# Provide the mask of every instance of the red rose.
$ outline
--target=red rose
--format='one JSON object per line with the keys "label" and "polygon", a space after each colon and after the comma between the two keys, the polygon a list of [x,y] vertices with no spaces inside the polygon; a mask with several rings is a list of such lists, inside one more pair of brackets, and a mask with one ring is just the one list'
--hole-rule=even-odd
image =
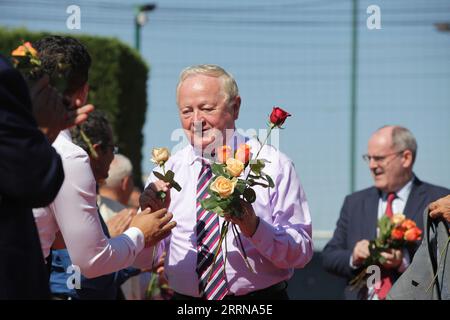
{"label": "red rose", "polygon": [[413,227],[405,232],[404,237],[406,241],[416,241],[421,239],[420,235],[421,237],[422,232],[419,228],[415,227]]}
{"label": "red rose", "polygon": [[272,112],[270,116],[270,122],[275,126],[276,126],[280,127],[285,121],[288,116],[290,116],[292,115],[288,113],[282,109],[278,107],[274,107]]}
{"label": "red rose", "polygon": [[394,228],[391,233],[391,238],[395,240],[402,240],[404,236],[404,231],[402,229],[398,228]]}

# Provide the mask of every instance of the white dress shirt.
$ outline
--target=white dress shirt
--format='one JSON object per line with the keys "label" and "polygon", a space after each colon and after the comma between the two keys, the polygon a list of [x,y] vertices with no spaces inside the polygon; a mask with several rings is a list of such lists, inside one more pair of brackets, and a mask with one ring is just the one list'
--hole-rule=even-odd
{"label": "white dress shirt", "polygon": [[[223,253],[227,249],[225,272],[230,294],[243,295],[253,291],[263,289],[289,278],[293,275],[294,268],[302,268],[311,260],[313,253],[311,217],[305,194],[295,171],[292,161],[282,153],[270,146],[265,146],[258,157],[269,161],[263,171],[274,179],[275,187],[266,189],[255,185],[256,199],[252,206],[260,221],[255,233],[250,239],[241,234],[242,243],[255,274],[247,268],[230,226],[227,237],[222,246]],[[199,297],[198,275],[196,271],[197,262],[196,207],[197,180],[201,169],[202,155],[189,145],[173,155],[165,165],[166,170],[172,170],[175,174],[175,179],[182,188],[181,192],[171,189],[171,203],[169,209],[177,223],[170,237],[166,238],[163,246],[167,251],[165,266],[165,272],[169,282],[169,286],[179,293],[186,295]],[[249,140],[253,158],[259,149],[259,143],[255,140]],[[157,179],[152,173],[146,185]],[[225,221],[219,217],[220,226]]]}
{"label": "white dress shirt", "polygon": [[[410,193],[412,188],[413,182],[414,177],[404,186],[396,193],[396,197],[392,203],[392,208],[393,214],[400,214],[398,213],[404,214],[404,210]],[[378,207],[378,219],[382,218],[386,212],[387,204],[387,194],[382,192],[382,197],[380,197]]]}
{"label": "white dress shirt", "polygon": [[79,267],[83,275],[90,278],[114,272],[127,267],[134,263],[147,268],[151,263],[151,257],[153,250],[149,248],[144,250],[144,234],[137,228],[130,228],[121,235],[109,240],[103,233],[96,206],[96,183],[91,169],[88,155],[83,149],[73,143],[69,131],[65,130],[61,132],[52,145],[60,155],[62,159],[65,175],[65,180],[58,194],[53,203],[46,207],[33,210],[34,215],[39,234],[44,257],[48,256],[57,232],[61,232],[73,264]]}

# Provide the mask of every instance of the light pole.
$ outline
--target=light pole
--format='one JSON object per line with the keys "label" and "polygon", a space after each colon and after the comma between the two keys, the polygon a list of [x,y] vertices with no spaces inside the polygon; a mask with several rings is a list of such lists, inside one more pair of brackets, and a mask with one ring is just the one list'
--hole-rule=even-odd
{"label": "light pole", "polygon": [[356,181],[356,154],[357,132],[357,111],[358,67],[358,15],[357,17],[358,9],[358,0],[353,0],[352,5],[352,38],[351,61],[351,79],[350,112],[350,193],[353,193],[355,191]]}
{"label": "light pole", "polygon": [[134,22],[135,24],[135,46],[136,50],[140,51],[140,39],[141,27],[145,25],[148,21],[148,18],[147,13],[156,9],[156,4],[152,3],[148,3],[150,4],[146,4],[137,6],[136,11]]}

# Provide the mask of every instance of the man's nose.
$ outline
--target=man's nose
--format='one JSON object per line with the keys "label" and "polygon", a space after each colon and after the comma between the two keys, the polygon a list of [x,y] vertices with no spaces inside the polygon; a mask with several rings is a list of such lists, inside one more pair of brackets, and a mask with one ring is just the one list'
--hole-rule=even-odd
{"label": "man's nose", "polygon": [[375,170],[378,166],[378,162],[376,161],[372,158],[370,158],[369,163],[369,167],[371,170]]}
{"label": "man's nose", "polygon": [[204,119],[203,115],[200,110],[196,110],[193,112],[193,116],[192,118],[193,124],[198,123],[202,124],[204,123]]}

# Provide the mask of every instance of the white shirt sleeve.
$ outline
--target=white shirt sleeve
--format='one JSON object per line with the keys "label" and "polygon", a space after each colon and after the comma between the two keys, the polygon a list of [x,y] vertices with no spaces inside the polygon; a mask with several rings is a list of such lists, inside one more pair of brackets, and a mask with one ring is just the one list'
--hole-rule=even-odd
{"label": "white shirt sleeve", "polygon": [[63,162],[65,174],[65,180],[55,201],[50,205],[65,242],[73,264],[79,266],[82,274],[88,278],[95,277],[113,272],[129,266],[133,263],[137,254],[144,248],[144,237],[141,231],[135,227],[129,229],[121,235],[112,239],[108,239],[103,232],[97,210],[96,203],[96,186],[87,154],[79,152],[63,158]]}

